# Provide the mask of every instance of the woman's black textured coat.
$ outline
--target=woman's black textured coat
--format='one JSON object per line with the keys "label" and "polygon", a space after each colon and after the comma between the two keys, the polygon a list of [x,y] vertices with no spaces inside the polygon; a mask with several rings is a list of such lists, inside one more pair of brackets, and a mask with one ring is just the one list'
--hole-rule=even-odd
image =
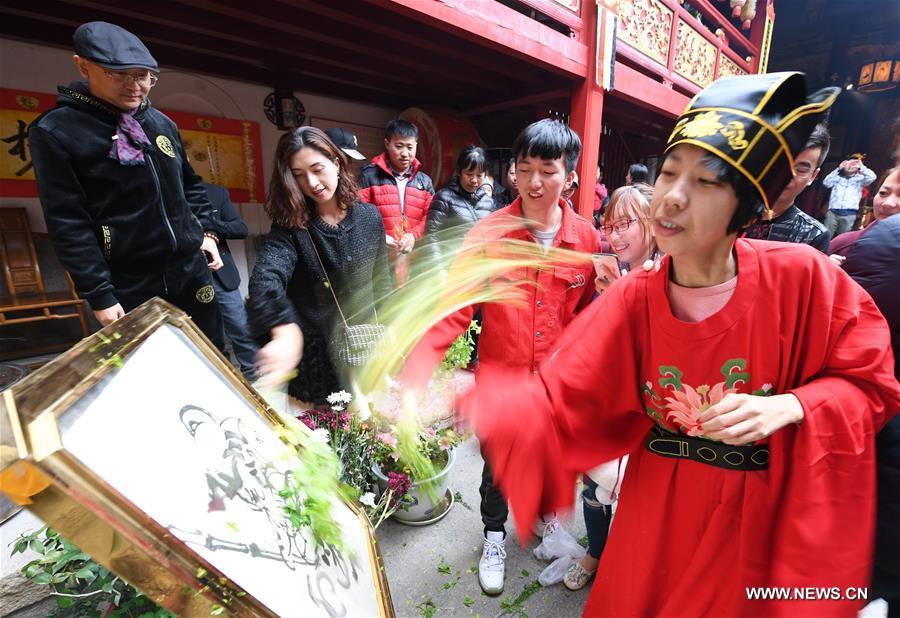
{"label": "woman's black textured coat", "polygon": [[335,361],[331,343],[342,322],[331,293],[324,284],[325,278],[312,244],[313,239],[347,320],[351,324],[375,322],[374,307],[388,296],[391,290],[388,267],[384,226],[375,205],[356,203],[337,226],[331,226],[317,217],[309,222],[308,230],[274,224],[259,251],[249,284],[248,317],[253,337],[262,342],[268,341],[271,329],[278,325],[297,323],[303,332],[304,349],[297,376],[289,384],[289,393],[304,402],[323,403],[331,392],[345,388],[345,370]]}

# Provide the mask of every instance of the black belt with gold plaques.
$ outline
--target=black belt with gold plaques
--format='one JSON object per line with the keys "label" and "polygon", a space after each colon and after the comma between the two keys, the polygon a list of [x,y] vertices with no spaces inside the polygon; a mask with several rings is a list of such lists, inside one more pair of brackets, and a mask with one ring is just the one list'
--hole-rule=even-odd
{"label": "black belt with gold plaques", "polygon": [[686,459],[726,469],[746,471],[756,471],[768,469],[769,451],[767,445],[753,445],[735,446],[694,437],[673,433],[655,425],[647,437],[645,445],[648,450],[658,455],[666,457]]}

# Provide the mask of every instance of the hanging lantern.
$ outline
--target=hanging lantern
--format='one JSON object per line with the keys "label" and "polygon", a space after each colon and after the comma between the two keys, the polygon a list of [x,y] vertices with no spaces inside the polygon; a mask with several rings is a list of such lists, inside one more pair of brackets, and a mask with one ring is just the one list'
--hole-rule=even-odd
{"label": "hanging lantern", "polygon": [[862,92],[881,92],[897,87],[900,82],[900,60],[883,59],[863,65],[860,71],[857,89]]}

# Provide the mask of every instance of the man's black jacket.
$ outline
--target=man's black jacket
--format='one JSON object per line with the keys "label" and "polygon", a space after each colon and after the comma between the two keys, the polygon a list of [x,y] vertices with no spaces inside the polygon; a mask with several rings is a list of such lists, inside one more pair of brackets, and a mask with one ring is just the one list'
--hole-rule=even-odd
{"label": "man's black jacket", "polygon": [[34,121],[29,130],[29,143],[47,229],[61,262],[70,273],[80,296],[88,301],[96,311],[118,303],[112,281],[112,272],[140,275],[165,272],[166,264],[188,259],[199,250],[205,231],[219,233],[218,218],[208,200],[200,179],[187,162],[177,127],[172,121],[145,101],[135,115],[151,143],[144,149],[145,165],[124,165],[109,157],[120,112],[90,95],[85,84],[78,83],[69,88],[60,87],[57,106]]}
{"label": "man's black jacket", "polygon": [[248,228],[246,224],[241,218],[229,196],[228,190],[221,186],[204,182],[203,184],[210,202],[219,215],[219,222],[220,230],[218,248],[223,263],[222,267],[211,274],[225,290],[231,291],[237,289],[240,284],[240,275],[228,246],[226,239],[245,239],[248,234]]}

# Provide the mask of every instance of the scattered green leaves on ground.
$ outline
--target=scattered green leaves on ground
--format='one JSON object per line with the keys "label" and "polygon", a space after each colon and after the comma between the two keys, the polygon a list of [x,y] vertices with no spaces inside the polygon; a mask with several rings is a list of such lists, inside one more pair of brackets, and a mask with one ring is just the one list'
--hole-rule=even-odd
{"label": "scattered green leaves on ground", "polygon": [[438,607],[430,597],[425,597],[422,603],[416,605],[416,609],[420,615],[424,618],[433,618],[433,617],[437,611]]}
{"label": "scattered green leaves on ground", "polygon": [[530,576],[530,574],[528,570],[524,569],[521,572],[521,577],[522,577],[526,578]]}
{"label": "scattered green leaves on ground", "polygon": [[588,539],[587,535],[584,536],[578,539],[578,544],[586,548],[588,545]]}
{"label": "scattered green leaves on ground", "polygon": [[474,599],[468,596],[464,596],[463,603],[466,607],[471,608],[474,603]]}
{"label": "scattered green leaves on ground", "polygon": [[451,574],[451,566],[445,562],[443,556],[441,556],[440,562],[437,568],[438,572],[447,575]]}
{"label": "scattered green leaves on ground", "polygon": [[455,502],[459,504],[467,510],[472,511],[472,507],[465,501],[460,491],[456,491],[453,495]]}
{"label": "scattered green leaves on ground", "polygon": [[502,611],[499,615],[514,615],[520,618],[528,618],[524,610],[524,603],[536,592],[542,587],[537,579],[525,585],[525,586],[518,596],[513,599],[509,596],[503,598],[500,604]]}

